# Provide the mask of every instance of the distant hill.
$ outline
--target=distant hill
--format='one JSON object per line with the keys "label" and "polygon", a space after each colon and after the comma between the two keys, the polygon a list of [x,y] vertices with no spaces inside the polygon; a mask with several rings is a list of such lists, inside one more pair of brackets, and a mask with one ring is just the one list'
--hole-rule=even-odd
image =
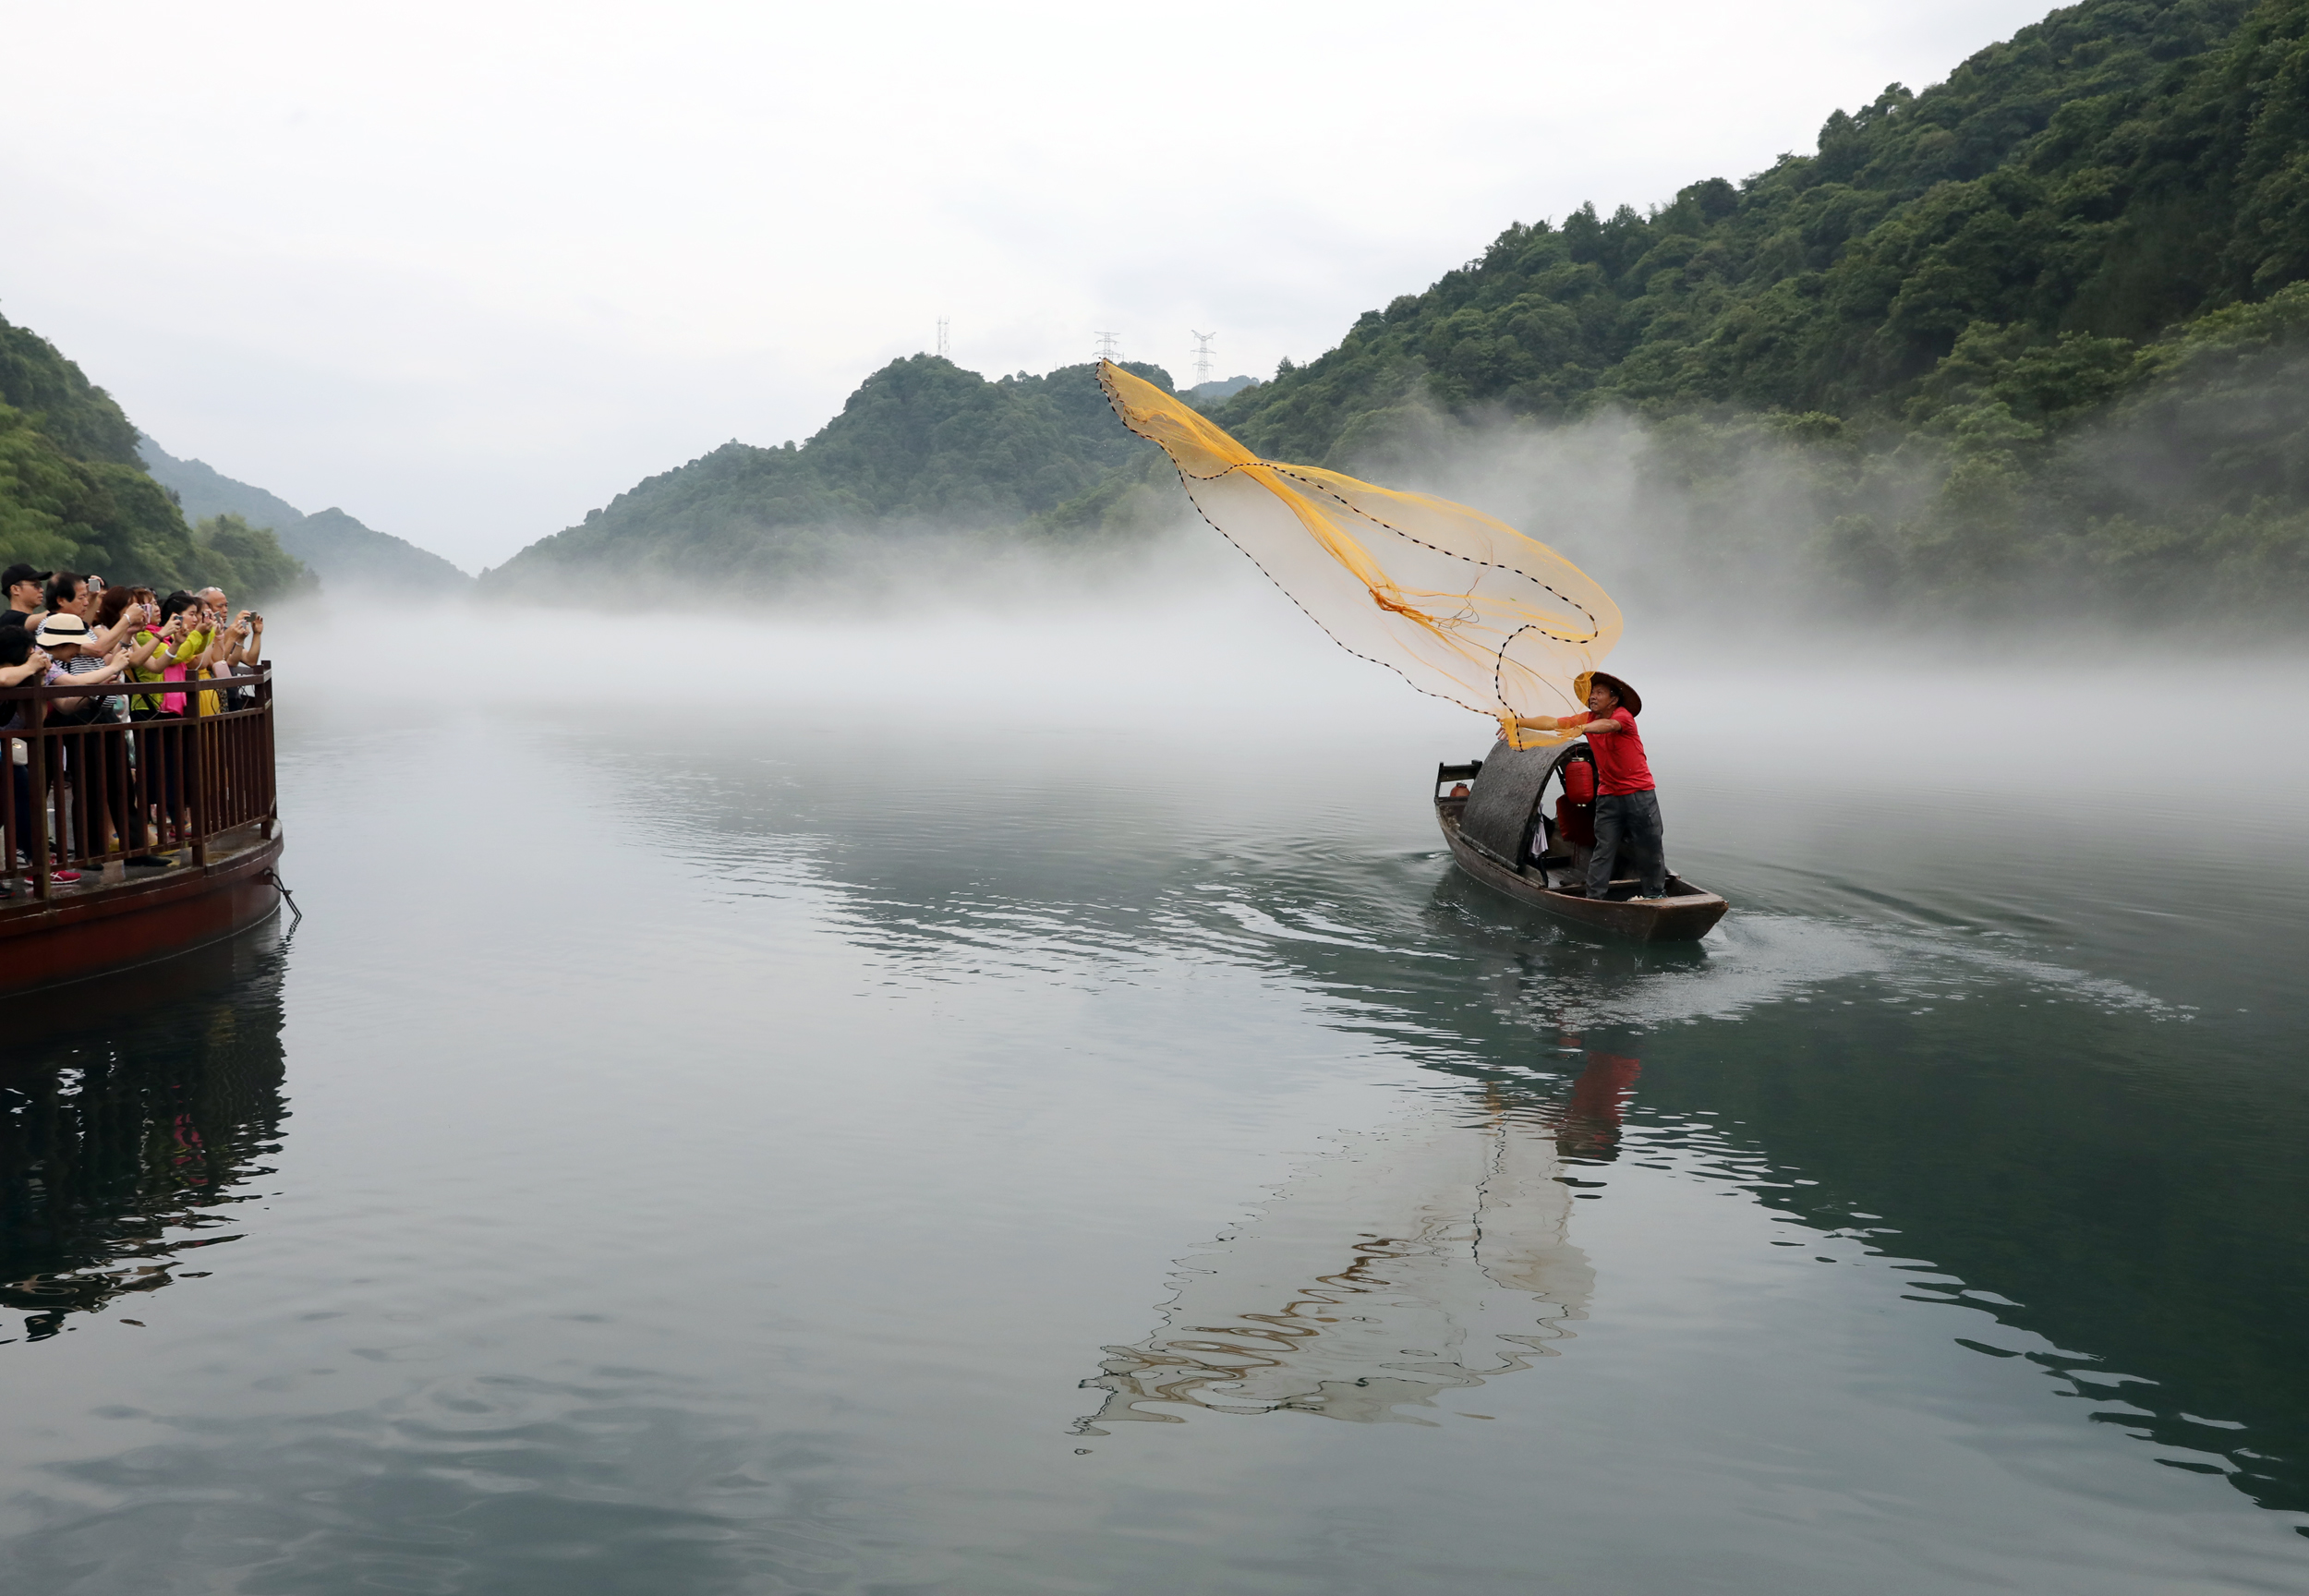
{"label": "distant hill", "polygon": [[264,599],[306,585],[308,575],[270,533],[212,518],[197,528],[138,460],[136,429],[115,402],[45,339],[0,317],[0,565],[24,562],[46,570],[71,569],[162,590],[217,584],[236,598]]}
{"label": "distant hill", "polygon": [[[682,467],[645,480],[571,528],[530,546],[481,579],[485,590],[534,593],[588,588],[606,576],[791,578],[826,573],[865,540],[911,537],[941,539],[1019,527],[1092,490],[1118,466],[1152,448],[1118,427],[1088,364],[1034,376],[1022,372],[991,381],[934,356],[899,359],[865,380],[838,416],[805,443],[762,448],[732,441]],[[1132,365],[1130,369],[1168,388],[1168,375],[1154,366]]]}
{"label": "distant hill", "polygon": [[1201,407],[1209,407],[1232,397],[1236,393],[1253,385],[1257,380],[1246,375],[1239,375],[1228,379],[1208,381],[1180,391],[1180,396]]}
{"label": "distant hill", "polygon": [[175,459],[148,435],[138,434],[137,452],[142,466],[155,479],[174,491],[187,515],[236,514],[253,525],[279,530],[304,519],[306,514],[266,490],[223,476],[201,461]]}
{"label": "distant hill", "polygon": [[320,574],[323,583],[338,593],[349,588],[389,589],[428,594],[453,594],[469,591],[475,579],[447,559],[393,536],[371,528],[341,509],[333,507],[316,512],[280,532],[283,545]]}
{"label": "distant hill", "polygon": [[141,458],[152,478],[175,492],[187,516],[237,515],[252,526],[272,528],[284,550],[305,564],[328,589],[381,588],[427,594],[447,594],[467,590],[473,578],[445,559],[393,536],[369,528],[340,509],[332,508],[308,515],[267,490],[227,478],[201,461],[175,458],[147,435],[136,440]]}

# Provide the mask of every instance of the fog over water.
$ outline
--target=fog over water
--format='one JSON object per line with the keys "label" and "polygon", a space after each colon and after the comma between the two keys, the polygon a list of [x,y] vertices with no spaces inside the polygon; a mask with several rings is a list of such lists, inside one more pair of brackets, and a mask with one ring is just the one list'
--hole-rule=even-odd
{"label": "fog over water", "polygon": [[[813,617],[744,614],[711,587],[685,613],[405,608],[347,598],[275,616],[287,878],[306,916],[154,975],[90,985],[16,1034],[9,1055],[13,1293],[0,1332],[15,1442],[0,1463],[0,1566],[10,1591],[2144,1591],[2299,1590],[2309,1544],[2309,1382],[2300,1372],[2309,1092],[2299,1071],[2309,667],[2298,659],[1697,633],[1635,618],[1612,667],[1639,686],[1675,867],[1735,904],[1699,946],[1635,950],[1562,931],[1455,873],[1426,802],[1434,764],[1481,756],[1492,726],[1337,651],[1223,548],[1121,585],[1022,586],[996,609],[898,603]],[[79,1219],[62,1225],[45,1192],[68,1165]]]}

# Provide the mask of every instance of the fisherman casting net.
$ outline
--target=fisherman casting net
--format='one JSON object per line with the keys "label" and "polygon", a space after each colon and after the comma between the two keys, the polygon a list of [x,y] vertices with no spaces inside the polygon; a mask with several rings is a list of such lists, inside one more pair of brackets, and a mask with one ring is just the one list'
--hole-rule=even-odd
{"label": "fisherman casting net", "polygon": [[1345,649],[1397,671],[1416,688],[1501,720],[1503,737],[1518,749],[1562,742],[1573,733],[1517,728],[1517,716],[1565,716],[1584,711],[1587,674],[1609,653],[1622,632],[1619,609],[1597,583],[1550,548],[1477,511],[1438,498],[1384,489],[1321,468],[1262,460],[1175,396],[1102,360],[1098,379],[1123,424],[1166,451],[1199,511]]}

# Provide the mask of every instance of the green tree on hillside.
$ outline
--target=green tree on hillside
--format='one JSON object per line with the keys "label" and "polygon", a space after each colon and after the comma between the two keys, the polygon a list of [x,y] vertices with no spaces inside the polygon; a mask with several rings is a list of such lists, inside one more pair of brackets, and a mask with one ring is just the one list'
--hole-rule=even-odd
{"label": "green tree on hillside", "polygon": [[255,527],[239,515],[222,514],[202,519],[192,529],[203,566],[230,574],[208,578],[235,597],[245,595],[251,599],[288,598],[316,590],[318,584],[301,563],[283,550],[271,528]]}

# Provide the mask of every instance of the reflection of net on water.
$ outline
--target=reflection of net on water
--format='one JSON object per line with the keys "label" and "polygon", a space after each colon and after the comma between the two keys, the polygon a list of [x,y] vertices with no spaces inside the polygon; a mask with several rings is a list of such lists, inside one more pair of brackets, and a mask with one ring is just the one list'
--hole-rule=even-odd
{"label": "reflection of net on water", "polygon": [[1432,1404],[1437,1394],[1523,1368],[1567,1336],[1593,1293],[1593,1275],[1585,1254],[1566,1237],[1572,1193],[1559,1181],[1556,1142],[1537,1124],[1456,1122],[1437,1113],[1386,1131],[1355,1137],[1300,1170],[1238,1236],[1191,1261],[1157,1332],[1135,1345],[1106,1347],[1102,1374],[1082,1383],[1109,1394],[1099,1412],[1080,1425],[1089,1434],[1116,1421],[1181,1422],[1169,1407],[1239,1414],[1290,1410],[1356,1421],[1423,1421],[1396,1409]]}
{"label": "reflection of net on water", "polygon": [[[1598,584],[1554,550],[1479,511],[1430,496],[1384,489],[1321,468],[1261,460],[1177,397],[1103,361],[1099,380],[1125,426],[1166,450],[1196,507],[1343,647],[1399,672],[1417,688],[1488,716],[1563,715],[1580,707],[1573,683],[1612,651],[1623,624],[1618,608]],[[1561,735],[1508,728],[1509,740],[1520,748],[1562,741]]]}

